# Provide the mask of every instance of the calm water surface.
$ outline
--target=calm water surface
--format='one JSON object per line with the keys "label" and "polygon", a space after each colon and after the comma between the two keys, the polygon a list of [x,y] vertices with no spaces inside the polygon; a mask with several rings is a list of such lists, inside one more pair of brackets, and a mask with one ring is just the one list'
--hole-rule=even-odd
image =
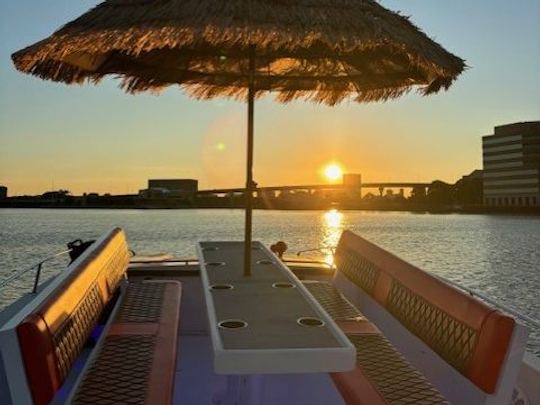
{"label": "calm water surface", "polygon": [[[335,246],[343,229],[349,229],[424,269],[479,291],[536,319],[540,318],[540,217],[442,214],[418,214],[397,212],[317,211],[256,211],[254,218],[254,238],[268,244],[284,239],[289,246],[289,253],[314,247]],[[14,272],[29,267],[46,256],[65,249],[66,242],[76,239],[93,239],[116,225],[126,230],[130,247],[139,254],[167,253],[184,257],[195,257],[195,242],[199,240],[241,240],[243,233],[243,212],[236,210],[92,210],[0,209],[0,281]],[[32,278],[30,274],[9,288],[0,291],[0,308],[27,290]],[[64,258],[46,268],[45,277],[55,274],[66,262]],[[534,331],[530,346],[536,353],[540,352],[540,333]]]}

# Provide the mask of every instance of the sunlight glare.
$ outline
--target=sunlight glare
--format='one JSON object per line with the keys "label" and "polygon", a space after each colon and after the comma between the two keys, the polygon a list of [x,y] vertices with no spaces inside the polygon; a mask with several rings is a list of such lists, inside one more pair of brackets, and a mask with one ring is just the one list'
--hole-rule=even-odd
{"label": "sunlight glare", "polygon": [[[328,211],[323,214],[323,246],[331,247],[335,248],[339,241],[341,234],[343,226],[343,214],[335,209],[333,209]],[[332,253],[328,251],[323,260],[330,265],[334,264],[333,263],[333,257]]]}
{"label": "sunlight glare", "polygon": [[327,179],[333,181],[339,180],[343,175],[343,171],[341,167],[337,164],[333,163],[328,165],[327,165],[324,170],[324,174]]}

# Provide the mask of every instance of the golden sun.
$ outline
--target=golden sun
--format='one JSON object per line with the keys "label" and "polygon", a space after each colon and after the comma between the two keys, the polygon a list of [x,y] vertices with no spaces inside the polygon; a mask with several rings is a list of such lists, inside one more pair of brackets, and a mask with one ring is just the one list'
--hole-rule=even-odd
{"label": "golden sun", "polygon": [[328,180],[335,181],[340,179],[343,175],[343,171],[341,167],[337,164],[328,164],[324,169],[324,175]]}

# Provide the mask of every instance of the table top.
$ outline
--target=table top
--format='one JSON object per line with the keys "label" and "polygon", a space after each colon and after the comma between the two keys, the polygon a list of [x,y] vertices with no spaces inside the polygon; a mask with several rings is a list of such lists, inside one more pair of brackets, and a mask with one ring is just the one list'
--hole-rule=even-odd
{"label": "table top", "polygon": [[199,242],[198,250],[213,347],[216,372],[226,374],[273,373],[324,372],[346,371],[352,369],[355,363],[355,349],[346,337],[298,279],[278,258],[259,242],[252,242],[252,275],[247,277],[243,273],[244,242]]}

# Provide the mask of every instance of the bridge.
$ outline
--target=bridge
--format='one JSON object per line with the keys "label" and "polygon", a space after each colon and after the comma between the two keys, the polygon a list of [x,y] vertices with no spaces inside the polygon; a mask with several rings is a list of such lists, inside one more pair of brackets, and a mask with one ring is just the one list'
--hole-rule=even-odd
{"label": "bridge", "polygon": [[[342,184],[304,185],[273,186],[267,187],[257,187],[255,191],[258,193],[292,191],[311,191],[326,190],[331,191],[348,190],[355,191],[367,188],[379,190],[382,195],[384,189],[403,188],[428,188],[432,183],[406,182],[366,182],[356,186],[346,186]],[[196,193],[200,195],[211,194],[219,194],[242,193],[246,190],[243,188],[228,188],[224,189],[216,189],[200,190]]]}

